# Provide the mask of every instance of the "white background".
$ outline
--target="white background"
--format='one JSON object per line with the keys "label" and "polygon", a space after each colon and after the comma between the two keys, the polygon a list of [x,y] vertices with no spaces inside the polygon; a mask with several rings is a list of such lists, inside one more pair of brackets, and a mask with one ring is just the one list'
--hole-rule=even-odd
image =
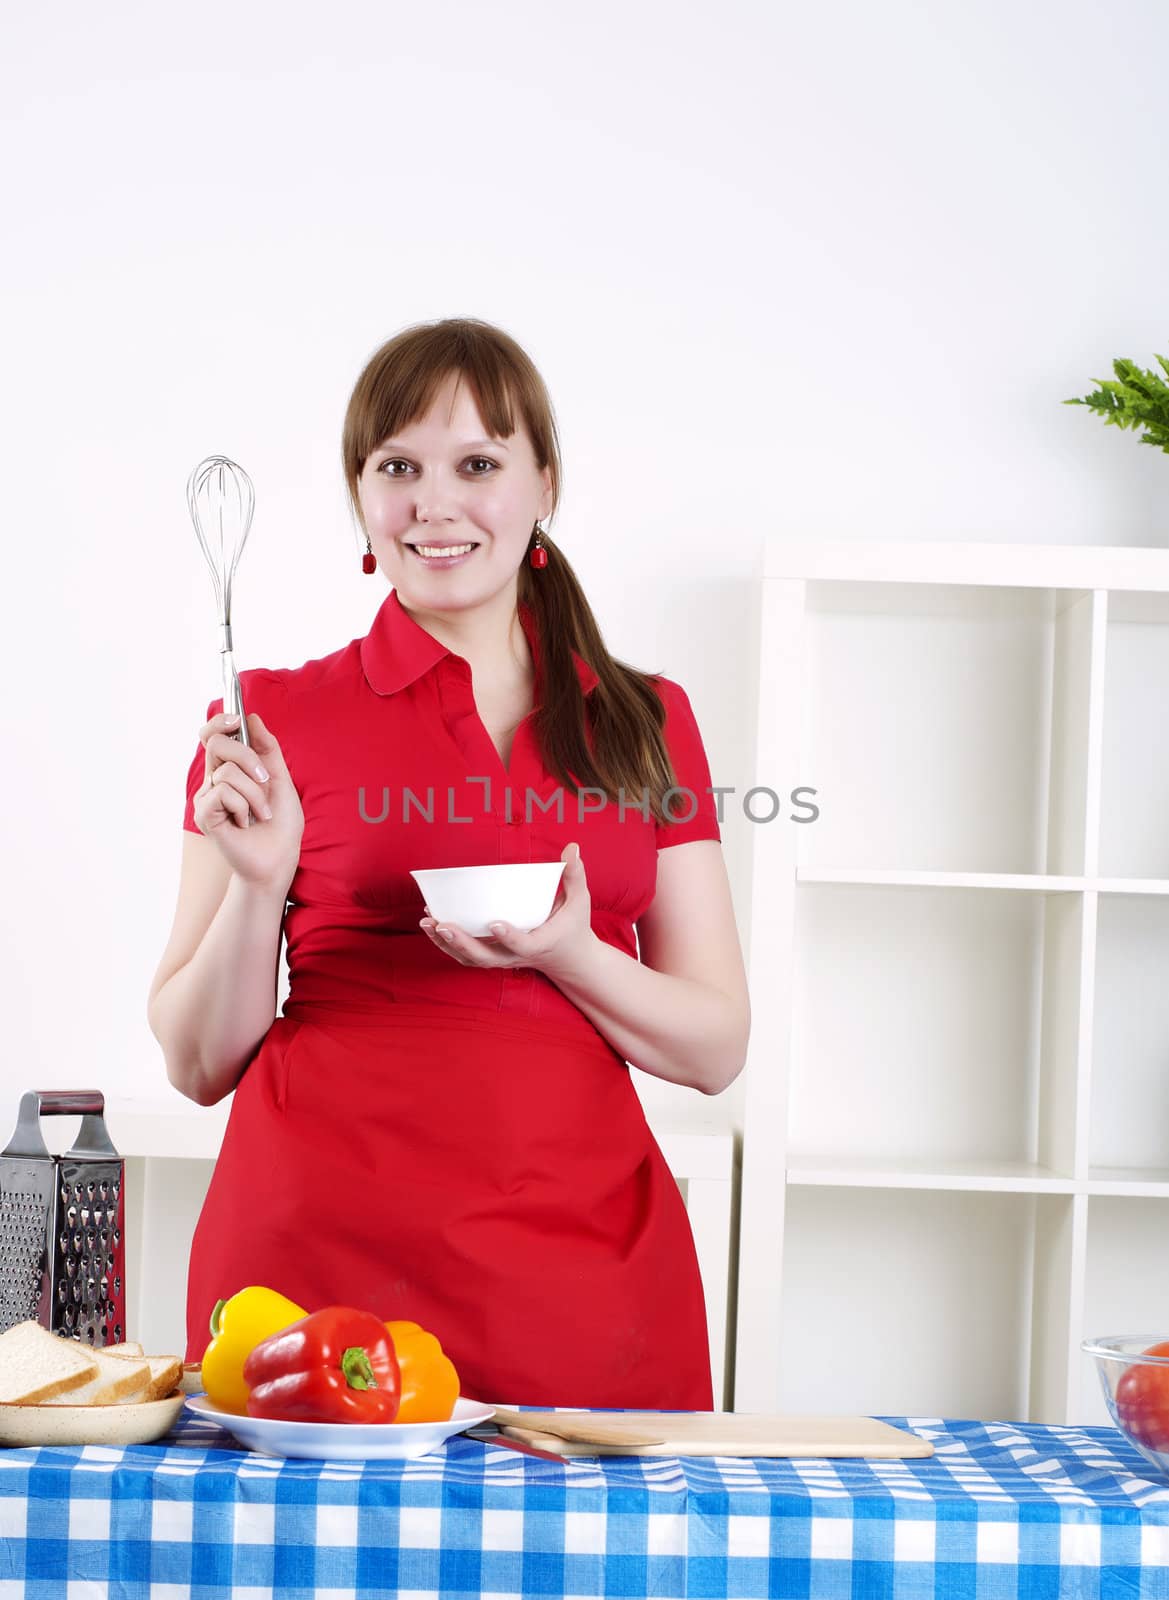
{"label": "white background", "polygon": [[[457,314],[495,320],[526,347],[549,383],[563,438],[566,492],[553,531],[583,581],[612,652],[686,686],[705,737],[715,783],[751,786],[758,560],[767,535],[1161,545],[1169,531],[1169,460],[1061,399],[1088,392],[1121,354],[1147,365],[1169,348],[1166,93],[1169,17],[1157,0],[867,4],[593,4],[572,10],[533,3],[249,7],[206,0],[182,13],[149,5],[7,9],[0,74],[5,501],[4,1047],[0,1143],[25,1087],[88,1086],[180,1106],[145,1018],[146,993],[170,927],[178,878],[185,775],[207,701],[220,692],[214,598],[183,499],[190,468],[213,451],[243,462],[257,486],[257,513],[235,591],[237,665],[296,666],[366,632],[386,584],[363,576],[340,471],[339,430],[352,383],[373,349],[407,323]],[[649,1107],[678,1125],[734,1126],[742,1084],[715,1101],[635,1075]],[[722,829],[741,925],[746,927],[752,824],[734,811]],[[781,794],[817,775],[782,773],[772,783]]]}

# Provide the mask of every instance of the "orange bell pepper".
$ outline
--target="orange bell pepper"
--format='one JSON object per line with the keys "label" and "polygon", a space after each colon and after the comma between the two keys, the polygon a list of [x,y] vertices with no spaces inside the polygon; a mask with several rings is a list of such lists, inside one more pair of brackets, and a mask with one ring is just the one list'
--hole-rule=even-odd
{"label": "orange bell pepper", "polygon": [[395,1422],[408,1423],[450,1420],[459,1391],[459,1378],[454,1365],[444,1353],[437,1337],[421,1328],[415,1321],[394,1320],[385,1323],[392,1339],[400,1370],[401,1398]]}

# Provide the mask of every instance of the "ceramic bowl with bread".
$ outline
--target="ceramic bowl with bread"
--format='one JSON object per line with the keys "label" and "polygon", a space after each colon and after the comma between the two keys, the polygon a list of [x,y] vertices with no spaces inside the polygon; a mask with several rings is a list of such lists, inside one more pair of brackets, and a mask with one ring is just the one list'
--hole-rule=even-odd
{"label": "ceramic bowl with bread", "polygon": [[158,1439],[168,1431],[183,1408],[185,1368],[179,1356],[147,1356],[140,1344],[130,1342],[99,1349],[48,1331],[35,1321],[24,1321],[0,1334],[0,1446],[145,1443]]}

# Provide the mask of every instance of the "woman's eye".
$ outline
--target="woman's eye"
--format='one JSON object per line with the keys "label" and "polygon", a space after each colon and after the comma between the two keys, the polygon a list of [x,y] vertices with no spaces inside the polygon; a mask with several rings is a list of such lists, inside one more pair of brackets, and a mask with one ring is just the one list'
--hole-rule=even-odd
{"label": "woman's eye", "polygon": [[[391,458],[382,463],[378,470],[390,477],[401,476],[402,474],[387,470],[397,466],[410,467],[410,463],[398,458]],[[490,458],[476,456],[468,459],[468,464],[477,464],[495,470],[498,464]],[[470,475],[477,476],[484,476],[491,475],[490,472],[475,471]]]}

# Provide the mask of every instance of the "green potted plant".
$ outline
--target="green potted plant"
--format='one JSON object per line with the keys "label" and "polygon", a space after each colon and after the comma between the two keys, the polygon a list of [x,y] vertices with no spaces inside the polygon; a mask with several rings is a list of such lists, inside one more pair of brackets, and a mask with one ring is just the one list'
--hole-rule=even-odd
{"label": "green potted plant", "polygon": [[[1116,380],[1094,380],[1098,385],[1097,391],[1085,397],[1068,399],[1062,403],[1086,405],[1102,416],[1107,424],[1126,429],[1145,429],[1139,442],[1156,446],[1169,453],[1169,385],[1153,370],[1143,371],[1130,360],[1119,358],[1113,364]],[[1156,358],[1164,372],[1169,376],[1169,361],[1159,353]]]}

